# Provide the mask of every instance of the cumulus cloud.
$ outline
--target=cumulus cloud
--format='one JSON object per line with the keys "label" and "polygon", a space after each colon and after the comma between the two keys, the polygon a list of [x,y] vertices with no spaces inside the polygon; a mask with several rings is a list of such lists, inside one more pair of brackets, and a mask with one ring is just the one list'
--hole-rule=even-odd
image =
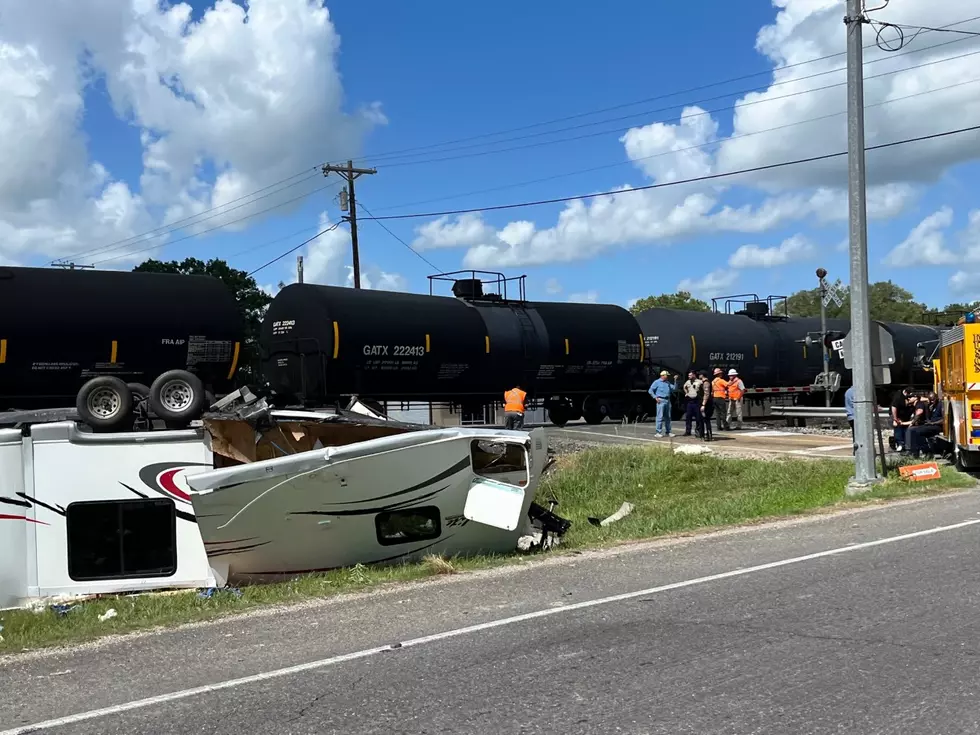
{"label": "cumulus cloud", "polygon": [[[367,130],[386,121],[378,105],[350,114],[343,111],[343,90],[335,63],[340,41],[322,0],[251,0],[246,7],[231,0],[217,0],[195,21],[188,3],[168,5],[149,0],[6,0],[0,32],[0,124],[0,252],[9,259],[34,254],[55,257],[80,250],[99,251],[89,259],[111,258],[107,266],[122,265],[132,250],[164,244],[166,237],[138,238],[140,233],[220,206],[223,210],[189,231],[215,228],[280,204],[324,184],[310,163],[355,155]],[[81,128],[86,91],[96,79],[103,79],[116,115],[139,131],[142,156],[139,180],[127,183],[90,156]],[[310,179],[293,179],[267,198],[240,200],[244,195],[306,170]]]}
{"label": "cumulus cloud", "polygon": [[[316,284],[354,287],[354,278],[350,234],[346,228],[338,227],[324,233],[311,242],[304,251],[304,282]],[[361,267],[361,288],[394,291],[408,291],[408,281],[400,274],[386,271],[374,264],[365,264],[362,260]],[[332,224],[326,211],[320,213],[316,231],[312,235],[327,230]],[[289,282],[296,282],[296,275],[293,268]],[[289,263],[286,267],[292,269]]]}
{"label": "cumulus cloud", "polygon": [[562,287],[559,281],[555,278],[549,278],[546,282],[545,287],[546,293],[553,295],[562,292]]}
{"label": "cumulus cloud", "polygon": [[780,245],[766,248],[753,244],[742,245],[730,257],[728,263],[731,268],[768,268],[781,266],[811,258],[816,254],[816,248],[801,235],[796,235],[783,241]]}
{"label": "cumulus cloud", "polygon": [[948,205],[929,215],[913,228],[905,240],[895,247],[884,259],[885,264],[894,267],[905,267],[925,265],[950,265],[958,262],[958,256],[946,246],[945,235],[953,220],[953,211]]}
{"label": "cumulus cloud", "polygon": [[[569,201],[554,224],[543,226],[525,219],[497,229],[474,213],[457,220],[446,217],[419,227],[416,247],[466,247],[464,262],[469,268],[508,267],[590,259],[609,249],[641,245],[668,245],[699,236],[721,233],[757,234],[796,224],[832,225],[847,222],[846,156],[757,173],[638,191],[624,184],[611,195]],[[769,89],[741,97],[731,118],[731,135],[720,135],[722,116],[696,105],[685,106],[676,122],[653,122],[632,128],[619,139],[628,158],[651,184],[668,184],[720,173],[846,150],[845,38],[839,0],[773,0],[778,11],[774,22],[759,30],[756,46],[775,66]],[[866,137],[868,146],[943,131],[960,121],[980,118],[980,84],[973,84],[977,56],[956,57],[980,52],[980,38],[924,32],[899,55],[874,48],[866,50]],[[889,219],[905,211],[928,183],[934,182],[951,165],[979,157],[980,136],[960,135],[868,153],[868,214],[871,219]],[[949,0],[940,7],[925,0],[905,0],[875,14],[875,19],[902,23],[928,16],[931,25],[946,25],[971,16],[971,0]],[[731,204],[734,193],[749,204]],[[870,29],[864,35],[866,46],[874,38]],[[800,63],[831,55],[821,62]]]}
{"label": "cumulus cloud", "polygon": [[598,292],[595,290],[590,290],[583,292],[570,293],[567,299],[569,302],[586,303],[597,303],[599,296]]}
{"label": "cumulus cloud", "polygon": [[738,278],[738,272],[727,269],[715,269],[699,279],[685,278],[677,284],[676,291],[686,291],[697,297],[716,297],[721,293],[730,288],[735,284]]}

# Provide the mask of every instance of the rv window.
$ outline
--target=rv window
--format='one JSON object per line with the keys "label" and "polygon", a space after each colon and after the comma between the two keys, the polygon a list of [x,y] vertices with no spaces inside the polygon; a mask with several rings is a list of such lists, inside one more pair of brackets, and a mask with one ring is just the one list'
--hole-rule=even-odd
{"label": "rv window", "polygon": [[419,507],[385,512],[377,515],[375,519],[378,540],[381,545],[392,545],[436,539],[441,535],[441,514],[439,509],[434,506]]}
{"label": "rv window", "polygon": [[68,571],[71,579],[79,581],[120,578],[163,577],[174,575],[177,567],[176,514],[174,502],[168,499],[79,502],[70,504],[66,510],[68,553]]}
{"label": "rv window", "polygon": [[514,485],[525,486],[528,480],[528,460],[526,450],[518,444],[492,441],[488,440],[473,440],[471,444],[471,455],[474,474]]}

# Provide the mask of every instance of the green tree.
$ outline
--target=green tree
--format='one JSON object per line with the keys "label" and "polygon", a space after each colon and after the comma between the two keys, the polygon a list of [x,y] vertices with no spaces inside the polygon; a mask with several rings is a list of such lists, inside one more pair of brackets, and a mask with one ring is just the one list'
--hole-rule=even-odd
{"label": "green tree", "polygon": [[656,296],[650,296],[640,299],[630,307],[631,313],[636,314],[651,308],[662,308],[698,311],[710,311],[711,309],[707,302],[692,297],[691,293],[683,290],[672,294],[663,294]]}
{"label": "green tree", "polygon": [[135,267],[133,271],[180,274],[185,275],[207,275],[222,281],[234,295],[245,325],[246,335],[238,372],[240,383],[255,382],[259,375],[259,358],[257,340],[262,319],[267,308],[272,299],[247,272],[230,267],[225,260],[211,259],[206,262],[195,258],[187,258],[182,261],[162,261],[150,259]]}
{"label": "green tree", "polygon": [[[875,282],[869,285],[868,295],[871,317],[877,320],[918,324],[935,322],[940,311],[916,301],[912,293],[890,281]],[[818,288],[797,291],[786,299],[789,315],[799,317],[815,317],[820,315],[820,293]],[[849,295],[844,295],[842,307],[832,301],[826,308],[827,318],[850,319],[850,306]],[[775,313],[784,313],[781,303]],[[843,285],[839,279],[835,282],[843,288]],[[950,309],[958,305],[951,305],[946,309]]]}

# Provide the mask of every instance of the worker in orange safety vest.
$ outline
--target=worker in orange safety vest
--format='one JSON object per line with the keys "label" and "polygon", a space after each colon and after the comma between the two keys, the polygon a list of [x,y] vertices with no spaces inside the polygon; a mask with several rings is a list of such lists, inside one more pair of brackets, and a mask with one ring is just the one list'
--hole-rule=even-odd
{"label": "worker in orange safety vest", "polygon": [[745,390],[745,386],[735,369],[728,370],[728,400],[727,423],[730,430],[734,421],[737,420],[737,428],[742,430],[743,422],[743,397]]}
{"label": "worker in orange safety vest", "polygon": [[519,383],[504,393],[505,407],[505,428],[508,430],[522,430],[524,419],[526,394],[521,388]]}
{"label": "worker in orange safety vest", "polygon": [[728,428],[725,409],[728,403],[728,383],[723,376],[723,372],[721,368],[715,368],[713,372],[712,389],[712,395],[715,406],[715,413],[718,432]]}

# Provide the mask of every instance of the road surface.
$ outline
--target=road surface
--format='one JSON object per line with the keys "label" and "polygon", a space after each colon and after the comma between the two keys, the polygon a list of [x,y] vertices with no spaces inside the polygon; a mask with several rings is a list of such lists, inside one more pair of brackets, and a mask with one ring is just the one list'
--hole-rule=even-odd
{"label": "road surface", "polygon": [[[715,432],[713,441],[705,444],[695,437],[655,438],[655,425],[651,423],[623,425],[618,423],[606,422],[596,425],[580,424],[567,426],[560,429],[553,426],[546,427],[547,436],[567,440],[579,440],[602,444],[666,445],[671,444],[694,444],[706,446],[717,452],[806,456],[853,461],[853,452],[850,437],[821,434],[805,434],[777,429],[729,431]],[[683,433],[683,422],[679,428],[675,422],[674,431],[679,434]]]}
{"label": "road surface", "polygon": [[980,727],[980,640],[980,493],[972,493],[673,542],[547,560],[524,568],[459,578],[336,602],[129,639],[77,650],[0,661],[0,733],[168,734],[381,733],[861,733],[976,733]]}

